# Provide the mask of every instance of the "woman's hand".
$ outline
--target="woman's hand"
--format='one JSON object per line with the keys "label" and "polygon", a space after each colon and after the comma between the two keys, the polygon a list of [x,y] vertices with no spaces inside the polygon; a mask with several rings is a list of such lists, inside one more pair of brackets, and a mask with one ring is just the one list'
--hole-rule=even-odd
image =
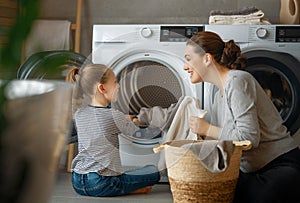
{"label": "woman's hand", "polygon": [[194,116],[191,116],[189,122],[189,126],[192,132],[200,136],[203,136],[208,137],[211,139],[218,139],[219,137],[219,133],[221,129],[220,127],[212,125],[205,120],[205,119]]}
{"label": "woman's hand", "polygon": [[205,119],[194,116],[191,116],[189,120],[189,126],[192,132],[198,135],[207,136],[209,128],[210,128],[210,123],[208,123]]}

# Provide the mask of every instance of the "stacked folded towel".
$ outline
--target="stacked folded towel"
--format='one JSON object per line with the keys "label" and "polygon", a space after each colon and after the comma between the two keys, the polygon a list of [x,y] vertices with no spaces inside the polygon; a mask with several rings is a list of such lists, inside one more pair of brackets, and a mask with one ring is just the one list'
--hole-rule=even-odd
{"label": "stacked folded towel", "polygon": [[259,9],[255,7],[245,7],[239,10],[228,11],[212,10],[210,13],[209,20],[209,24],[271,24],[268,20],[264,18],[264,13]]}

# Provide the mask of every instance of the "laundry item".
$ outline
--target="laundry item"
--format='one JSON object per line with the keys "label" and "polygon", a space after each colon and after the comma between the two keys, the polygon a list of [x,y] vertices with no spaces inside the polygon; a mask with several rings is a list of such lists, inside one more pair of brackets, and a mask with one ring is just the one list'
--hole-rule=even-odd
{"label": "laundry item", "polygon": [[234,145],[232,141],[226,140],[207,140],[203,142],[201,142],[191,143],[183,145],[182,148],[186,149],[191,150],[198,160],[202,163],[205,168],[214,173],[217,173],[222,172],[226,170],[230,162],[230,159],[232,155],[234,149]]}
{"label": "laundry item", "polygon": [[264,12],[261,10],[255,7],[244,7],[244,8],[236,10],[226,11],[216,10],[212,10],[210,13],[209,20],[209,24],[272,24],[265,18],[264,17]]}
{"label": "laundry item", "polygon": [[36,20],[34,23],[30,33],[26,40],[25,45],[25,58],[29,58],[32,54],[43,51],[64,50],[71,50],[71,22],[67,20]]}
{"label": "laundry item", "polygon": [[[138,116],[140,122],[144,123],[150,126],[155,126],[160,128],[163,132],[162,139],[162,143],[169,141],[176,140],[196,140],[198,139],[197,135],[190,130],[189,125],[189,118],[192,116],[197,116],[201,118],[205,116],[207,112],[200,108],[200,100],[196,98],[189,96],[181,96],[177,103],[173,104],[168,108],[164,108],[157,106],[150,108],[142,108]],[[161,170],[166,168],[165,161],[164,152],[161,152],[158,167]]]}
{"label": "laundry item", "polygon": [[178,108],[170,126],[169,129],[164,137],[165,142],[173,140],[186,140],[184,139],[192,140],[196,140],[198,135],[194,133],[190,130],[189,125],[189,120],[191,116],[196,116],[202,118],[206,115],[207,111],[202,109],[201,108],[199,99],[189,96],[185,96]]}

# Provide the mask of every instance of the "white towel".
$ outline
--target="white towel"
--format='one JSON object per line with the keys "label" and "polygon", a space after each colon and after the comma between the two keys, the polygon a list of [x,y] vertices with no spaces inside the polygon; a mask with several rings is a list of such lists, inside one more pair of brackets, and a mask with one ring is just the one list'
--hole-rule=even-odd
{"label": "white towel", "polygon": [[[205,116],[207,112],[204,110],[200,108],[200,103],[199,99],[193,98],[195,97],[185,96],[181,102],[178,108],[169,128],[167,132],[163,137],[163,139],[161,143],[164,143],[168,141],[177,140],[195,140],[197,139],[197,135],[191,132],[189,128],[189,120],[191,116],[197,116],[201,118]],[[160,158],[158,163],[158,167],[160,171],[166,168],[165,157],[165,152],[161,150],[160,154]]]}
{"label": "white towel", "polygon": [[155,106],[151,108],[142,107],[140,110],[139,114],[137,116],[140,122],[148,126],[153,126],[158,127],[164,132],[168,130],[175,115],[175,114],[185,96],[181,96],[178,100],[178,102],[170,105],[168,108],[164,108],[159,106]]}
{"label": "white towel", "polygon": [[164,142],[170,141],[173,140],[184,140],[186,139],[193,140],[197,139],[197,135],[191,132],[189,128],[189,120],[191,116],[196,116],[202,118],[206,115],[206,111],[200,108],[200,103],[199,99],[193,98],[195,97],[185,96],[181,103],[180,104],[178,109],[170,126],[168,131],[164,137]]}
{"label": "white towel", "polygon": [[213,15],[209,16],[209,24],[271,24],[265,19],[264,18],[264,14],[260,9],[259,11],[245,15]]}
{"label": "white towel", "polygon": [[71,37],[70,36],[70,30],[71,22],[66,20],[36,20],[33,25],[30,33],[26,40],[25,45],[25,58],[27,58],[33,54],[39,52],[43,51],[64,50],[71,50],[70,41]]}

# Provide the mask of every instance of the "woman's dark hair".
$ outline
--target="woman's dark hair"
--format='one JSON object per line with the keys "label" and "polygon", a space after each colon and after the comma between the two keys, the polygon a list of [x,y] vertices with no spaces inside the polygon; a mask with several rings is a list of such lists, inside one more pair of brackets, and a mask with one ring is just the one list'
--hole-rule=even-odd
{"label": "woman's dark hair", "polygon": [[229,42],[224,42],[221,38],[220,36],[213,32],[205,31],[196,34],[192,36],[190,40],[188,40],[187,45],[191,45],[195,48],[195,52],[204,55],[205,53],[209,53],[213,56],[215,61],[220,64],[225,66],[231,69],[237,69],[241,70],[245,69],[247,61],[247,60],[241,53],[240,47],[232,40],[227,41]]}

